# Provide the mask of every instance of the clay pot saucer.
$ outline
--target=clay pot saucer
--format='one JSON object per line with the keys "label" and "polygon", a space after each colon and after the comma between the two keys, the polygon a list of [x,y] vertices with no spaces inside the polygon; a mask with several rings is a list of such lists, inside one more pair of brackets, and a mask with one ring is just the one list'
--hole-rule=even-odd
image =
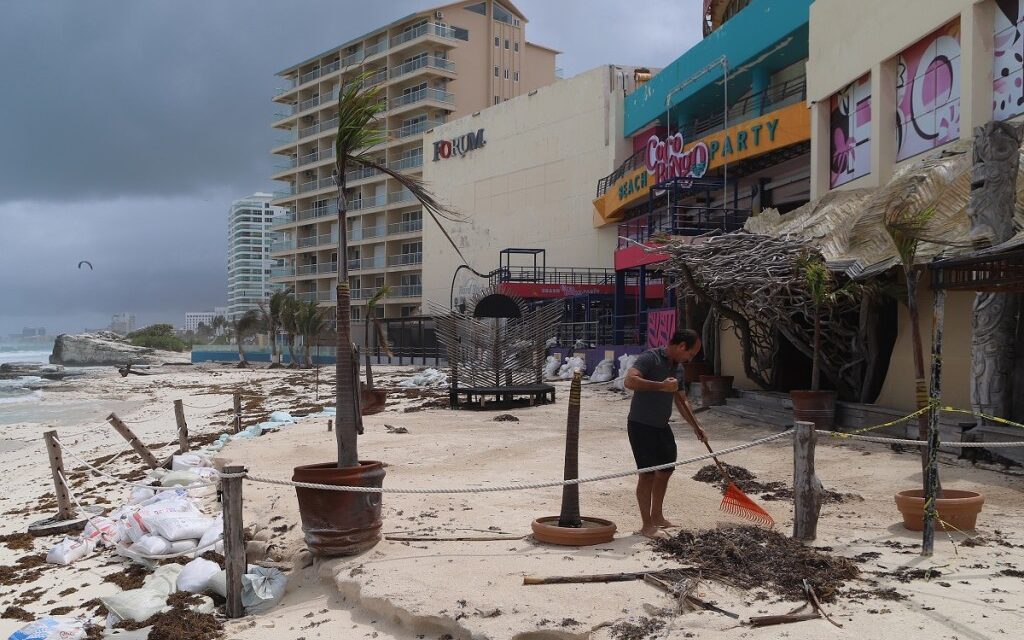
{"label": "clay pot saucer", "polygon": [[616,526],[613,522],[605,519],[590,517],[581,517],[583,525],[577,528],[558,526],[559,516],[550,516],[535,519],[531,525],[534,536],[537,540],[550,544],[569,546],[587,546],[609,542],[613,540]]}

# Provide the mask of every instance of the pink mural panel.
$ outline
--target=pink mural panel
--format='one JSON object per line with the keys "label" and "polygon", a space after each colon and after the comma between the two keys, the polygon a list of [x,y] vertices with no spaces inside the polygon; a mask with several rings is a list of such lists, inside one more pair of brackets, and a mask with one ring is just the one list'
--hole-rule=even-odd
{"label": "pink mural panel", "polygon": [[897,160],[903,160],[958,139],[960,134],[960,25],[956,19],[902,52],[897,59]]}
{"label": "pink mural panel", "polygon": [[649,348],[654,348],[667,345],[676,328],[676,313],[675,309],[665,309],[663,310],[654,310],[648,311],[647,320],[647,339]]}
{"label": "pink mural panel", "polygon": [[1003,120],[1024,114],[1024,0],[996,0],[997,8],[995,17],[993,75],[993,119]]}
{"label": "pink mural panel", "polygon": [[871,137],[871,94],[870,75],[866,75],[845,87],[830,98],[830,186],[833,188],[870,173]]}

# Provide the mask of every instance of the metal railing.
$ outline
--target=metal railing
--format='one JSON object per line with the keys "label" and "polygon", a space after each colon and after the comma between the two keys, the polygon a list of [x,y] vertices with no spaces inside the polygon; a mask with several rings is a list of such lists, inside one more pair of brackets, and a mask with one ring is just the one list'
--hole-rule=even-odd
{"label": "metal railing", "polygon": [[422,285],[402,285],[393,288],[389,297],[397,298],[416,297],[422,296]]}
{"label": "metal railing", "polygon": [[390,78],[397,78],[423,68],[433,68],[453,72],[455,71],[455,63],[449,60],[435,56],[426,56],[409,61],[390,70]]}
{"label": "metal railing", "polygon": [[349,235],[349,239],[352,241],[357,241],[375,238],[385,235],[385,227],[382,225],[371,227],[365,227],[352,230]]}
{"label": "metal railing", "polygon": [[406,221],[397,223],[388,224],[388,234],[397,234],[417,232],[422,231],[422,220],[414,220],[410,221]]}
{"label": "metal railing", "polygon": [[449,27],[445,27],[429,22],[404,32],[390,39],[390,46],[394,47],[409,41],[428,34],[436,35],[442,37],[455,39],[455,30]]}
{"label": "metal railing", "polygon": [[383,256],[376,256],[376,257],[357,259],[350,259],[348,263],[348,268],[351,270],[370,269],[383,268],[385,265],[385,260]]}
{"label": "metal railing", "polygon": [[273,193],[273,198],[275,199],[284,198],[293,195],[297,193],[293,186],[288,188],[280,190],[275,190]]}
{"label": "metal railing", "polygon": [[391,101],[390,108],[393,109],[429,99],[449,104],[454,103],[454,94],[440,89],[426,87],[395,98]]}
{"label": "metal railing", "polygon": [[294,159],[291,166],[293,167],[306,165],[328,159],[333,158],[335,154],[333,146],[325,149],[312,152],[312,153]]}
{"label": "metal railing", "polygon": [[366,77],[363,82],[363,87],[368,88],[382,83],[388,80],[388,70],[385,68],[373,74]]}
{"label": "metal railing", "polygon": [[366,46],[364,49],[364,59],[385,51],[388,49],[388,42],[386,38],[372,45]]}
{"label": "metal railing", "polygon": [[644,149],[636,152],[621,164],[617,169],[607,176],[598,181],[596,193],[596,197],[600,197],[606,193],[609,187],[623,177],[626,173],[634,170],[642,166],[644,162]]}
{"label": "metal railing", "polygon": [[[752,94],[730,105],[728,113],[728,121],[733,124],[806,100],[806,76],[800,76],[760,92]],[[725,121],[722,112],[705,118],[693,120],[679,129],[685,140],[692,140],[722,129]]]}
{"label": "metal railing", "polygon": [[372,177],[381,173],[379,170],[368,167],[360,167],[360,168],[347,172],[346,173],[346,182],[349,183],[359,180]]}
{"label": "metal railing", "polygon": [[340,63],[342,67],[347,67],[362,62],[365,58],[365,51],[361,50],[344,57],[341,59]]}
{"label": "metal railing", "polygon": [[338,125],[338,118],[336,117],[331,119],[299,130],[297,139],[299,139],[325,131],[333,130]]}
{"label": "metal railing", "polygon": [[374,196],[357,198],[349,201],[349,211],[362,210],[387,205],[387,194],[382,193]]}
{"label": "metal railing", "polygon": [[395,170],[404,170],[419,167],[421,167],[423,163],[423,158],[421,154],[407,157],[389,163],[388,167]]}
{"label": "metal railing", "polygon": [[400,139],[418,134],[445,123],[444,121],[436,120],[425,120],[406,125],[392,131],[392,137],[396,139]]}
{"label": "metal railing", "polygon": [[296,298],[302,301],[309,302],[325,302],[336,301],[336,291],[335,289],[312,292],[305,292],[296,294]]}
{"label": "metal railing", "polygon": [[271,253],[282,251],[294,250],[296,246],[295,241],[292,240],[276,241],[271,246]]}
{"label": "metal railing", "polygon": [[337,187],[333,176],[327,177],[309,181],[300,185],[299,189],[299,193],[317,190],[330,187]]}
{"label": "metal railing", "polygon": [[303,238],[299,238],[296,243],[296,249],[302,249],[330,244],[336,244],[338,239],[336,233],[331,233],[329,234],[323,234],[316,236],[311,236]]}
{"label": "metal railing", "polygon": [[684,236],[695,236],[715,231],[736,231],[742,229],[745,222],[750,215],[750,209],[721,208],[698,205],[687,206],[673,205],[671,215],[663,208],[656,212],[629,220],[618,225],[618,248],[622,249],[631,246],[630,240],[646,244],[652,237],[677,235]]}
{"label": "metal railing", "polygon": [[315,275],[317,272],[317,264],[308,264],[307,265],[303,265],[296,268],[296,275],[299,276]]}
{"label": "metal railing", "polygon": [[407,202],[416,201],[415,194],[406,189],[388,193],[388,202],[391,204],[395,204]]}
{"label": "metal railing", "polygon": [[418,264],[422,264],[422,253],[411,253],[409,254],[404,254],[389,256],[387,259],[388,266],[401,266]]}
{"label": "metal railing", "polygon": [[291,277],[295,275],[295,269],[291,267],[277,267],[271,269],[271,274],[271,278]]}
{"label": "metal railing", "polygon": [[490,275],[490,285],[495,286],[501,283],[512,282],[526,282],[548,284],[586,285],[615,284],[615,270],[610,268],[545,267],[519,266],[501,267]]}

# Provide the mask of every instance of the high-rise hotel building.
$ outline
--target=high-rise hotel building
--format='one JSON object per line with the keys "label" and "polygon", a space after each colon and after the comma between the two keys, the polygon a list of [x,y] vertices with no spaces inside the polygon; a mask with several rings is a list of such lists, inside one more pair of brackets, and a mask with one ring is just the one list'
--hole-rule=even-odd
{"label": "high-rise hotel building", "polygon": [[271,283],[271,276],[280,272],[282,261],[270,257],[271,246],[277,235],[270,231],[272,224],[288,213],[284,208],[271,206],[272,194],[257,192],[247,197],[233,201],[229,212],[228,231],[228,297],[227,320],[234,320],[255,309],[282,286]]}
{"label": "high-rise hotel building", "polygon": [[[280,236],[271,249],[271,257],[285,261],[272,282],[291,287],[299,298],[333,306],[337,273],[337,208],[333,146],[337,125],[337,99],[340,88],[365,73],[365,85],[382,85],[387,107],[381,123],[387,130],[389,140],[369,150],[373,156],[390,167],[421,177],[423,163],[435,161],[434,154],[423,149],[423,134],[437,125],[534,90],[556,80],[555,51],[526,41],[526,17],[508,1],[476,0],[450,4],[419,12],[357,37],[279,72],[288,85],[273,98],[282,108],[273,126],[285,133],[271,152],[282,157],[273,179],[287,183],[287,189],[276,193],[273,203],[288,210],[273,228]],[[365,303],[381,286],[390,285],[391,293],[378,308],[377,315],[396,317],[420,314],[422,303],[422,230],[425,223],[422,208],[393,178],[356,167],[347,174],[349,265],[353,320],[365,318]],[[441,161],[470,161],[455,156]],[[440,194],[441,201],[450,201],[448,194]]]}

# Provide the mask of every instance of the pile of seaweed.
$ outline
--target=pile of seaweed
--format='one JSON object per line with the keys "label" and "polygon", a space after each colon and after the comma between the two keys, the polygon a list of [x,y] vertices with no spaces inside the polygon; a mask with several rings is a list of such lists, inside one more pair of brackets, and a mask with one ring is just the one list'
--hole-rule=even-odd
{"label": "pile of seaweed", "polygon": [[[761,499],[771,501],[793,499],[793,490],[785,483],[776,481],[766,482],[758,481],[755,474],[742,467],[723,463],[736,486],[745,493],[752,494],[760,494]],[[692,478],[697,481],[716,485],[724,492],[726,488],[726,484],[717,466],[712,463],[701,468]],[[822,498],[823,503],[839,503],[851,500],[863,500],[860,496],[853,494],[845,494],[825,489]]]}
{"label": "pile of seaweed", "polygon": [[844,557],[830,555],[772,531],[750,526],[744,526],[696,532],[682,531],[672,538],[653,541],[655,548],[660,552],[682,563],[712,572],[725,575],[748,588],[764,588],[775,592],[787,599],[803,600],[805,596],[802,581],[806,578],[823,602],[832,602],[846,581],[859,577],[859,570],[853,561]]}

